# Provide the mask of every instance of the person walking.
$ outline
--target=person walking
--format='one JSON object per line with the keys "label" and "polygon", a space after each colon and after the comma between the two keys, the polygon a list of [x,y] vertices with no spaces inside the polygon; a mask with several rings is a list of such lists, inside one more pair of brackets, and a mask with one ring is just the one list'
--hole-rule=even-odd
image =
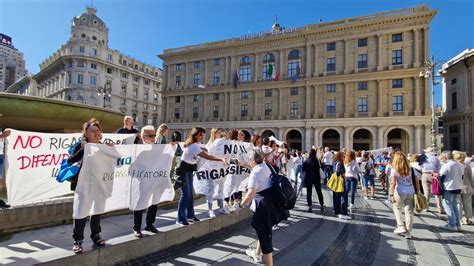
{"label": "person walking", "polygon": [[[362,180],[362,184],[364,195],[364,199],[375,199],[375,177],[374,164],[372,160],[367,152],[364,152],[362,156],[362,160],[359,169],[360,167],[360,175]],[[370,197],[368,192],[369,188],[370,186]]]}
{"label": "person walking", "polygon": [[461,194],[461,202],[463,214],[461,224],[468,225],[472,224],[471,220],[472,216],[472,197],[474,190],[474,179],[472,170],[470,166],[466,161],[466,153],[458,151],[453,151],[453,158],[464,166],[463,187]]}
{"label": "person walking", "polygon": [[[344,192],[333,192],[333,202],[335,215],[339,217],[339,219],[349,220],[352,218],[348,214],[348,189],[344,184]],[[345,180],[345,169],[343,161],[344,159],[344,154],[341,150],[334,155],[333,162],[333,167],[334,171],[338,176],[342,176]]]}
{"label": "person walking", "polygon": [[197,163],[198,157],[213,161],[221,161],[227,165],[225,158],[218,158],[208,154],[205,150],[201,148],[201,144],[204,138],[205,130],[200,127],[195,127],[190,132],[184,144],[184,148],[179,169],[176,170],[185,184],[181,188],[181,193],[178,205],[178,210],[176,223],[182,225],[189,225],[188,220],[195,222],[201,221],[195,216],[193,200],[193,174],[197,169]]}
{"label": "person walking", "polygon": [[328,180],[331,176],[333,172],[333,160],[334,154],[330,151],[329,147],[325,147],[324,149],[324,153],[322,157],[324,168],[325,176],[324,180],[324,184],[326,185]]}
{"label": "person walking", "polygon": [[461,224],[460,225],[461,218],[459,206],[460,202],[461,193],[463,188],[463,184],[464,166],[458,162],[454,161],[453,152],[446,151],[441,154],[447,158],[447,162],[442,166],[440,172],[439,172],[444,192],[443,195],[443,205],[448,219],[448,223],[441,228],[451,231],[462,231]]}
{"label": "person walking", "polygon": [[[159,232],[154,225],[156,219],[156,215],[158,206],[158,204],[153,204],[147,208],[146,215],[146,222],[145,231],[151,232],[155,234]],[[141,139],[143,140],[143,144],[154,144],[155,142],[156,135],[154,126],[150,125],[146,125],[141,130]],[[134,217],[133,234],[135,237],[140,238],[143,236],[141,230],[143,214],[144,210],[134,210],[133,213]]]}
{"label": "person walking", "polygon": [[303,163],[302,170],[304,174],[305,178],[305,186],[307,190],[307,196],[308,212],[312,212],[312,187],[315,187],[320,205],[321,213],[324,209],[324,200],[323,195],[321,189],[321,178],[320,174],[321,164],[319,160],[317,159],[316,154],[317,153],[315,149],[311,149],[308,159]]}
{"label": "person walking", "polygon": [[345,154],[344,162],[345,172],[345,186],[348,191],[348,195],[350,199],[349,208],[351,211],[354,205],[355,197],[355,196],[357,188],[357,185],[359,181],[359,165],[356,160],[356,152],[354,151],[350,151]]}
{"label": "person walking", "polygon": [[[102,130],[98,120],[94,118],[83,124],[82,131],[82,142],[78,143],[74,146],[70,157],[68,158],[67,162],[70,166],[75,163],[82,163],[83,158],[84,154],[84,147],[86,143],[101,143],[100,141],[102,137]],[[73,220],[73,236],[74,241],[72,250],[76,254],[82,253],[83,251],[82,245],[84,237],[84,231],[87,219],[87,217]],[[94,246],[101,247],[106,245],[105,240],[100,236],[101,230],[101,214],[90,216],[90,225],[91,231],[90,238],[92,239]],[[82,167],[82,164],[81,165],[76,177],[71,180],[71,190],[75,191],[77,184],[80,171]]]}
{"label": "person walking", "polygon": [[377,157],[377,159],[376,164],[378,169],[379,174],[378,178],[381,183],[383,193],[384,191],[386,196],[387,195],[389,194],[387,192],[388,190],[387,178],[386,173],[386,166],[390,163],[390,159],[387,151],[383,151],[381,156]]}
{"label": "person walking", "polygon": [[[414,206],[414,195],[419,189],[419,185],[407,158],[403,152],[398,151],[393,154],[392,167],[390,172],[391,182],[389,192],[397,225],[397,226],[393,233],[403,235],[408,239],[412,239],[411,233],[413,226],[413,220],[414,214],[413,210]],[[405,222],[403,222],[403,208],[405,212]],[[413,178],[415,178],[415,182],[413,182]]]}
{"label": "person walking", "polygon": [[[424,195],[429,204],[430,197],[432,190],[432,179],[437,178],[439,183],[440,181],[438,178],[439,172],[441,168],[441,164],[440,159],[438,159],[434,151],[431,147],[424,150],[425,154],[422,154],[427,158],[421,163],[422,177],[422,183]],[[435,195],[436,202],[439,215],[440,214],[444,214],[443,204],[442,203],[442,199],[440,195]],[[429,211],[429,208],[426,210]]]}

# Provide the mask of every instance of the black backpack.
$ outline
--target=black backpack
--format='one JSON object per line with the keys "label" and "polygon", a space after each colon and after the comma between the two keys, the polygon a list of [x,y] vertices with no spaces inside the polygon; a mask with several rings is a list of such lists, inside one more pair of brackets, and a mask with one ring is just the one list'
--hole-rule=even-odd
{"label": "black backpack", "polygon": [[274,193],[275,198],[282,209],[286,210],[290,210],[294,208],[297,200],[296,193],[291,183],[287,177],[278,174],[275,170],[271,165],[267,164],[270,169],[272,173],[271,178],[272,182],[272,186]]}

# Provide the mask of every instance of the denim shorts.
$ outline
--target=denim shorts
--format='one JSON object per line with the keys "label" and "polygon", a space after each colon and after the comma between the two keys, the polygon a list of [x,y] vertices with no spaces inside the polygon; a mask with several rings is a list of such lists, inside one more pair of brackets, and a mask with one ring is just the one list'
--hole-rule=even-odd
{"label": "denim shorts", "polygon": [[370,175],[362,175],[362,186],[365,188],[369,186],[369,185],[373,187],[374,185],[374,175],[372,174],[368,174]]}

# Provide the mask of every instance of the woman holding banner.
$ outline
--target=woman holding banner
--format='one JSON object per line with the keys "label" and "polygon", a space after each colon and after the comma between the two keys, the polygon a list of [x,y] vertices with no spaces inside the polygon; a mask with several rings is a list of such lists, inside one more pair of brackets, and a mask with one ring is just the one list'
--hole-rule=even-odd
{"label": "woman holding banner", "polygon": [[[82,161],[84,153],[84,145],[87,143],[100,143],[102,136],[102,132],[101,127],[98,121],[94,118],[83,124],[82,135],[82,142],[76,145],[73,150],[72,154],[67,162],[71,165],[78,162]],[[87,218],[88,217],[80,219],[73,219],[73,240],[74,238],[73,251],[77,254],[82,253],[82,242],[84,238],[84,230]],[[100,221],[100,214],[96,215],[92,215],[90,218],[91,235],[90,236],[94,244],[99,247],[105,246],[105,240],[101,238],[100,234],[101,230]],[[77,185],[77,176],[76,179],[71,181],[71,190],[74,191]],[[79,173],[76,175],[79,176]]]}
{"label": "woman holding banner", "polygon": [[185,143],[180,165],[176,171],[184,182],[184,184],[181,188],[181,194],[178,205],[178,211],[176,223],[182,225],[189,225],[188,220],[196,222],[200,221],[195,215],[193,201],[193,172],[197,170],[197,163],[198,157],[213,161],[221,161],[227,165],[225,158],[218,158],[208,154],[207,151],[200,147],[204,138],[205,130],[200,127],[196,127],[191,130]]}

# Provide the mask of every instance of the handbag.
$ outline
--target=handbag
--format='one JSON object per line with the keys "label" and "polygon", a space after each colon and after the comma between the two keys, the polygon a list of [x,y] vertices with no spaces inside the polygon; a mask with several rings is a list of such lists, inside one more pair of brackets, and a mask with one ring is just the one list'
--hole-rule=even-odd
{"label": "handbag", "polygon": [[328,181],[327,185],[329,189],[331,189],[333,192],[340,193],[344,191],[344,177],[340,176],[337,175],[337,164],[336,166],[336,171],[333,173]]}
{"label": "handbag", "polygon": [[441,185],[437,177],[433,177],[431,186],[432,194],[439,196],[443,194]]}
{"label": "handbag", "polygon": [[63,159],[61,163],[60,169],[56,177],[56,180],[60,183],[61,183],[67,180],[68,181],[73,181],[73,182],[77,180],[80,168],[80,164],[81,163],[77,162],[71,165],[67,163],[68,159]]}
{"label": "handbag", "polygon": [[414,208],[417,213],[419,213],[428,208],[428,203],[425,197],[421,193],[420,191],[416,189],[416,183],[418,182],[414,173],[414,169],[412,167],[411,170],[412,183],[415,189],[415,194],[413,195],[414,199]]}
{"label": "handbag", "polygon": [[197,171],[197,164],[191,164],[184,162],[186,161],[181,161],[180,165],[176,168],[175,173],[175,174],[171,179],[173,186],[174,189],[176,190],[182,187],[186,184],[184,177],[185,172],[193,171]]}

